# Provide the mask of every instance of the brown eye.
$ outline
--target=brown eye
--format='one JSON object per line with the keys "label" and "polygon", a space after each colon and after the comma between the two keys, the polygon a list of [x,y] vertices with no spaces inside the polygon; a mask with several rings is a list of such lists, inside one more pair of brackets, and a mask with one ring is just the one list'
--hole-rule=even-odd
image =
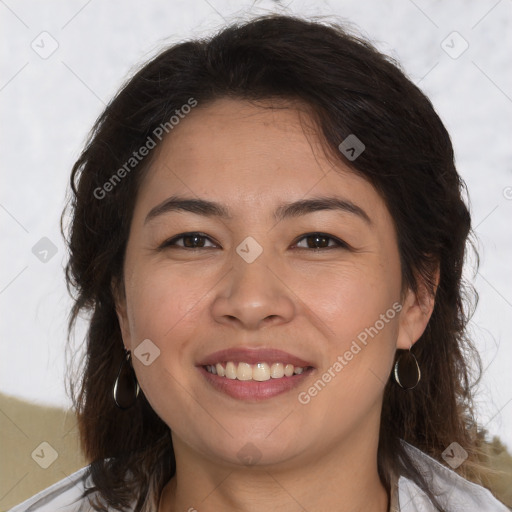
{"label": "brown eye", "polygon": [[[168,240],[162,244],[161,248],[169,247],[171,246],[180,248],[191,249],[195,249],[202,248],[210,246],[205,246],[205,241],[212,239],[201,233],[195,232],[191,232],[189,233],[183,233],[172,238]],[[215,244],[212,245],[215,247]]]}
{"label": "brown eye", "polygon": [[[327,234],[321,233],[309,233],[300,238],[298,243],[303,240],[307,240],[307,247],[299,247],[299,249],[321,249],[344,248],[348,248],[347,244],[338,239]],[[331,240],[335,244],[330,244]]]}

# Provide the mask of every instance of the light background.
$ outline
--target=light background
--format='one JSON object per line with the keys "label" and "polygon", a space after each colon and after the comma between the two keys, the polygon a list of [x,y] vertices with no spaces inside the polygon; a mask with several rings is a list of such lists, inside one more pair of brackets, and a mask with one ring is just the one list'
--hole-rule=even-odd
{"label": "light background", "polygon": [[[221,0],[81,1],[0,1],[1,60],[0,99],[2,134],[0,145],[1,176],[0,221],[4,241],[1,245],[0,286],[1,325],[0,390],[44,404],[71,406],[64,387],[66,326],[70,302],[62,276],[67,254],[59,231],[59,217],[63,207],[70,170],[94,121],[128,75],[166,44],[209,33],[231,21],[273,11],[305,15],[336,15],[343,18],[382,50],[398,59],[412,80],[426,92],[452,135],[459,171],[469,187],[472,214],[480,244],[481,264],[479,273],[466,272],[480,293],[480,303],[471,323],[471,332],[484,360],[484,372],[477,400],[481,424],[512,447],[512,277],[509,264],[512,259],[512,175],[511,170],[512,80],[510,58],[512,43],[512,0],[450,1],[399,0],[387,1],[371,0],[254,2]],[[43,263],[31,250],[45,236],[56,246],[57,253]],[[464,46],[464,39],[470,47],[457,58],[453,58]],[[57,50],[47,57],[52,44],[58,44]],[[77,340],[84,334],[83,323],[77,333]]]}

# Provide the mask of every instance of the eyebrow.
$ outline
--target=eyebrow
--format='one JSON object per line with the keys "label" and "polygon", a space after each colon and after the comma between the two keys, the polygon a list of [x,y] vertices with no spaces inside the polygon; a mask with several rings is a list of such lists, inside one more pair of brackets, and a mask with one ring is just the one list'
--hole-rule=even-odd
{"label": "eyebrow", "polygon": [[[372,225],[372,221],[365,211],[350,200],[338,197],[314,197],[316,198],[304,199],[289,203],[284,203],[278,206],[274,212],[274,220],[280,221],[305,215],[318,211],[329,210],[336,210],[355,215],[365,221],[368,225]],[[218,217],[222,219],[231,220],[233,217],[230,213],[228,208],[221,204],[212,201],[201,199],[176,196],[171,196],[160,204],[151,209],[145,219],[144,224],[164,214],[175,211],[188,212],[207,217]]]}

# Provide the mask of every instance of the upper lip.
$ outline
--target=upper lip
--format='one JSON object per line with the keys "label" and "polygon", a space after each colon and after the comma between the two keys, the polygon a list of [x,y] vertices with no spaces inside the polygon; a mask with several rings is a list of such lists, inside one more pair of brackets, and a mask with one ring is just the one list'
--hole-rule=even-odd
{"label": "upper lip", "polygon": [[253,349],[240,347],[221,350],[208,355],[199,362],[198,366],[214,365],[218,363],[230,361],[235,362],[243,362],[253,364],[264,362],[269,363],[280,362],[286,364],[291,364],[297,367],[304,367],[313,366],[313,364],[303,359],[281,350],[270,348],[261,348]]}

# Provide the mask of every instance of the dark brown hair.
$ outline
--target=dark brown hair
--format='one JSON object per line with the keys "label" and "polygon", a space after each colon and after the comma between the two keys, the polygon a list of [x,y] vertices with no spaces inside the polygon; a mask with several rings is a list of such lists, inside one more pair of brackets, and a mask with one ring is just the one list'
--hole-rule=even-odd
{"label": "dark brown hair", "polygon": [[[155,151],[123,175],[123,179],[103,195],[104,186],[161,125],[192,98],[202,107],[223,96],[247,100],[281,99],[301,102],[310,109],[327,153],[369,181],[383,197],[395,222],[404,284],[417,291],[421,282],[437,297],[427,329],[412,349],[422,369],[422,380],[413,391],[404,391],[390,379],[385,389],[378,454],[378,467],[381,480],[389,490],[391,472],[410,477],[436,501],[432,491],[402,446],[401,438],[441,461],[441,453],[455,440],[470,454],[466,468],[478,447],[472,407],[472,375],[480,376],[480,361],[465,331],[475,293],[470,287],[465,301],[461,274],[470,226],[470,215],[463,198],[465,186],[456,170],[450,137],[428,98],[404,75],[397,63],[335,22],[271,15],[227,27],[211,38],[178,43],[158,54],[127,82],[96,122],[86,146],[72,170],[68,243],[70,256],[66,274],[69,289],[75,291],[75,302],[70,316],[69,333],[82,310],[91,314],[81,375],[71,383],[71,392],[77,411],[82,444],[100,502],[121,509],[137,498],[137,511],[155,507],[162,488],[176,472],[169,427],[154,412],[142,393],[129,411],[118,410],[112,399],[112,385],[125,352],[115,309],[111,282],[122,283],[124,255],[137,191]],[[348,161],[337,147],[349,134],[355,134],[367,147],[355,161]],[[434,292],[436,265],[440,271],[440,283]]]}

